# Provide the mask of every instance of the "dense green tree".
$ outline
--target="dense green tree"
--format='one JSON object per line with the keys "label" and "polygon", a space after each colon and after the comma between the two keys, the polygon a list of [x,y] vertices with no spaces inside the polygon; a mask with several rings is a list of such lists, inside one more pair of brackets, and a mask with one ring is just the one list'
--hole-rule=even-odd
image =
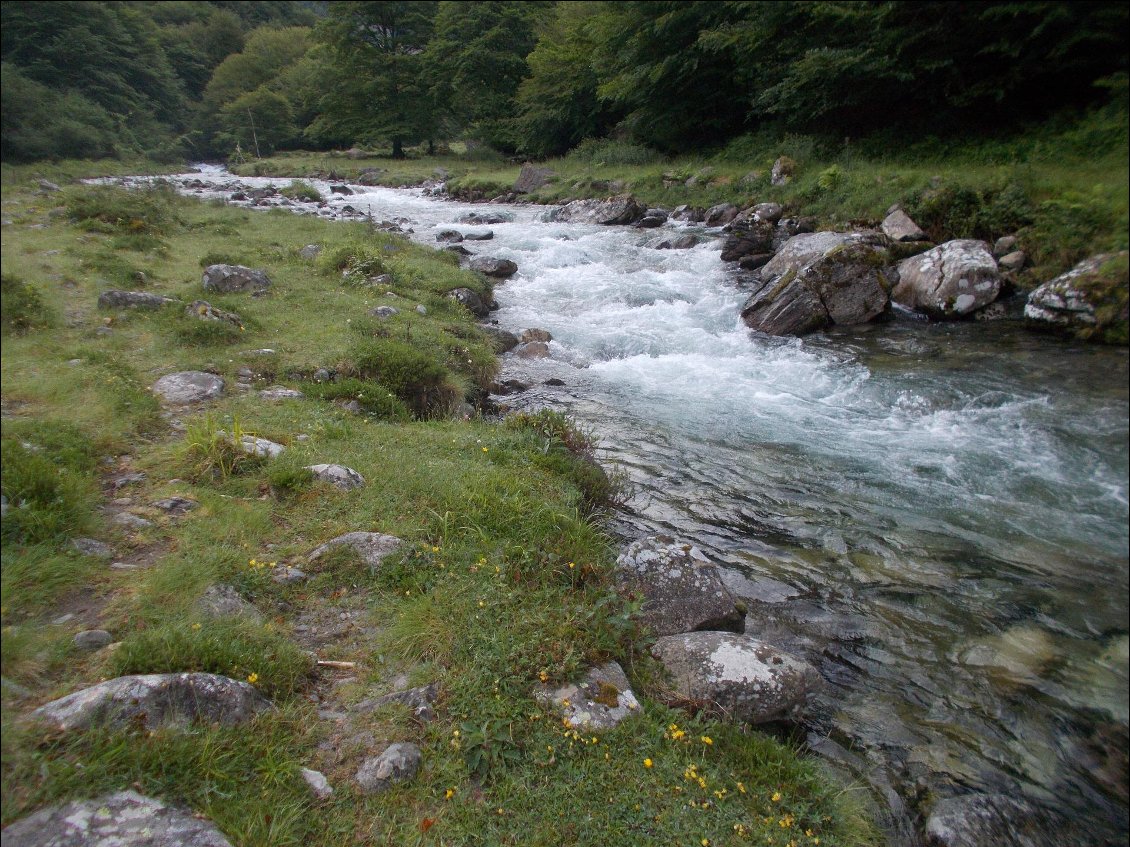
{"label": "dense green tree", "polygon": [[0,115],[0,157],[7,162],[63,157],[99,159],[116,155],[117,136],[114,119],[105,109],[77,92],[61,93],[26,77],[13,65],[4,64],[0,73],[0,95],[3,105]]}
{"label": "dense green tree", "polygon": [[328,74],[329,86],[321,102],[321,112],[309,130],[310,134],[347,133],[356,140],[386,141],[391,144],[394,158],[403,158],[405,143],[434,138],[439,126],[439,116],[426,81],[424,53],[432,34],[437,2],[361,1],[334,3],[317,31],[330,48]]}
{"label": "dense green tree", "polygon": [[270,155],[280,145],[294,138],[297,130],[294,121],[293,110],[285,97],[264,87],[260,87],[227,103],[222,107],[219,117],[222,128],[219,141],[226,150],[243,150],[258,156]]}
{"label": "dense green tree", "polygon": [[167,24],[161,27],[159,37],[164,50],[190,99],[199,100],[216,67],[229,55],[240,52],[244,45],[244,31],[240,19],[233,13],[213,7],[209,4],[200,4],[208,7],[210,11],[203,17],[198,16],[184,22]]}

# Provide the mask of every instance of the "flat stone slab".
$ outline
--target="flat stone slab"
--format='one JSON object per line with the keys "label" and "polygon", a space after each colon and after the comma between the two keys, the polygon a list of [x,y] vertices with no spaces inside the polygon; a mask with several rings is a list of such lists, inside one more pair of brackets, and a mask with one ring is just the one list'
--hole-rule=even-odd
{"label": "flat stone slab", "polygon": [[249,435],[245,435],[241,437],[240,446],[244,452],[257,457],[275,458],[285,451],[285,447],[267,439]]}
{"label": "flat stone slab", "polygon": [[317,480],[328,483],[342,490],[351,490],[363,486],[365,481],[362,475],[353,469],[336,464],[315,464],[305,468],[313,473]]}
{"label": "flat stone slab", "polygon": [[193,404],[215,399],[222,396],[225,384],[223,379],[213,374],[197,371],[188,371],[169,374],[157,380],[151,389],[164,404],[177,406]]}
{"label": "flat stone slab", "polygon": [[3,847],[231,847],[231,843],[211,822],[195,816],[192,812],[168,805],[161,801],[127,790],[84,801],[77,801],[45,808],[3,829]]}
{"label": "flat stone slab", "polygon": [[439,694],[439,687],[437,683],[432,684],[363,699],[350,708],[350,711],[358,713],[369,713],[387,705],[396,704],[405,706],[411,709],[415,717],[426,722],[435,718],[434,711],[432,707]]}
{"label": "flat stone slab", "polygon": [[145,309],[158,309],[163,306],[181,302],[176,299],[150,293],[119,290],[109,290],[99,295],[97,302],[98,307],[102,309],[128,308]]}
{"label": "flat stone slab", "polygon": [[259,392],[258,396],[265,400],[274,401],[286,399],[300,399],[305,396],[303,392],[283,386],[272,386]]}
{"label": "flat stone slab", "polygon": [[203,273],[202,284],[205,290],[225,293],[251,291],[256,292],[264,290],[271,286],[271,281],[263,271],[238,265],[216,264],[207,267]]}
{"label": "flat stone slab", "polygon": [[375,573],[385,558],[395,552],[403,544],[402,540],[394,536],[371,532],[356,531],[341,535],[323,543],[308,554],[307,560],[313,562],[337,547],[348,546],[358,554]]}
{"label": "flat stone slab", "polygon": [[83,555],[109,559],[113,557],[113,549],[107,543],[92,538],[80,537],[71,539],[71,545],[73,549]]}
{"label": "flat stone slab", "polygon": [[809,695],[822,683],[819,673],[808,663],[749,636],[720,632],[694,632],[658,638],[650,650],[671,676],[673,695],[696,705],[709,705],[727,717],[752,724],[795,718],[803,711]]}
{"label": "flat stone slab", "polygon": [[544,707],[557,709],[561,713],[563,721],[571,727],[588,731],[612,729],[626,717],[639,709],[640,705],[621,666],[617,663],[611,663],[591,669],[580,682],[553,689],[544,688],[534,694],[536,698]]}
{"label": "flat stone slab", "polygon": [[96,725],[122,727],[140,721],[150,730],[166,725],[185,726],[196,720],[233,726],[248,720],[261,711],[272,708],[271,704],[249,683],[209,673],[175,673],[134,675],[115,678],[48,703],[33,712],[33,716],[62,730],[84,729]]}
{"label": "flat stone slab", "polygon": [[419,768],[422,756],[420,749],[417,745],[405,742],[391,744],[381,755],[364,760],[354,779],[364,794],[375,794],[386,790],[395,784],[407,781],[415,775]]}
{"label": "flat stone slab", "polygon": [[671,635],[698,630],[721,630],[740,631],[744,619],[733,597],[720,579],[717,569],[696,546],[677,543],[669,536],[654,536],[631,543],[617,559],[616,572],[621,591],[644,597],[639,619],[657,635]]}

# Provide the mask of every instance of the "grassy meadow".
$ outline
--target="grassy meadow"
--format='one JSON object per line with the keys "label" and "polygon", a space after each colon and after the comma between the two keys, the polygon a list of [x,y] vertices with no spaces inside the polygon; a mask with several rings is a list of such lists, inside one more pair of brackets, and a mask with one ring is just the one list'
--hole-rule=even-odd
{"label": "grassy meadow", "polygon": [[[487,422],[473,408],[498,370],[494,351],[468,311],[445,295],[460,285],[489,297],[489,281],[457,267],[455,257],[355,223],[333,223],[280,211],[255,212],[183,199],[162,188],[136,192],[74,184],[99,167],[72,163],[45,169],[3,168],[3,491],[9,507],[2,525],[3,823],[54,802],[128,788],[186,805],[212,819],[236,845],[738,845],[859,845],[877,842],[862,790],[845,789],[793,748],[760,733],[661,706],[664,683],[611,577],[615,547],[600,517],[616,494],[615,481],[593,466],[591,443],[570,422],[549,413]],[[122,673],[209,671],[251,681],[279,707],[244,727],[55,733],[26,719],[34,706]],[[611,659],[622,662],[644,707],[614,730],[587,737],[571,731],[533,698],[538,685],[575,679],[587,666]],[[424,752],[415,779],[374,797],[361,794],[351,780],[362,760],[394,741],[414,741]],[[226,380],[224,397],[202,408],[166,415],[148,389],[161,375],[180,370],[209,370]],[[357,529],[397,535],[405,544],[375,574],[347,550],[307,563],[304,555],[328,538]],[[264,269],[274,284],[265,295],[208,295],[200,285],[202,267],[221,261]],[[422,721],[402,704],[350,712],[356,702],[403,685],[439,684],[434,720]],[[259,611],[261,618],[207,618],[197,602],[214,583],[228,583]],[[180,300],[156,310],[99,310],[95,300],[108,289],[140,290]],[[347,493],[313,481],[303,465],[340,462],[365,476],[366,486]],[[287,447],[277,459],[254,458],[232,447],[239,433],[267,438]],[[203,322],[184,313],[197,298],[239,315],[239,322]],[[301,390],[305,397],[271,402],[236,386],[241,373],[255,390],[278,384]],[[336,792],[317,801],[299,776],[302,766],[325,772]],[[115,644],[91,653],[73,645],[76,632],[108,629]],[[81,535],[100,539],[114,550],[109,560],[79,553],[69,541]],[[197,501],[197,508],[173,517],[152,504],[175,495]],[[270,578],[275,564],[300,567],[309,579],[285,585]],[[296,177],[313,175],[281,160],[268,164]],[[63,183],[62,192],[39,191],[40,176]],[[336,371],[336,382],[314,383],[319,367]],[[356,283],[377,273],[392,278],[375,288]],[[368,314],[379,305],[399,312],[384,321]],[[323,247],[315,260],[298,253],[308,243]],[[316,666],[315,660],[354,663],[353,669]]]}

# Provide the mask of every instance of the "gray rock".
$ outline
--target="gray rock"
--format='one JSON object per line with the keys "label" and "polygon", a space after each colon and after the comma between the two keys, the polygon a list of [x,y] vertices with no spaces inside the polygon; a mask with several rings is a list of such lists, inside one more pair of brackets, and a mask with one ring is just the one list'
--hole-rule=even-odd
{"label": "gray rock", "polygon": [[110,290],[99,295],[97,303],[98,307],[104,309],[132,308],[145,309],[158,309],[163,306],[180,302],[175,299],[150,293],[119,290]]}
{"label": "gray rock", "polygon": [[796,163],[790,158],[786,156],[780,156],[774,163],[771,170],[771,184],[777,186],[788,184],[791,180],[796,168]]}
{"label": "gray rock", "polygon": [[300,769],[300,774],[302,778],[316,798],[320,800],[328,799],[333,794],[333,790],[325,776],[321,772],[304,767]]}
{"label": "gray rock", "polygon": [[918,255],[902,260],[897,266],[899,281],[891,293],[894,301],[909,309],[922,312],[937,319],[961,318],[994,301],[1000,293],[1001,282],[997,264],[985,242],[971,239],[962,239],[947,242]]}
{"label": "gray rock", "polygon": [[83,650],[92,651],[100,649],[111,643],[113,639],[111,635],[107,630],[88,630],[82,631],[76,634],[73,639],[74,646]]}
{"label": "gray rock", "polygon": [[485,241],[494,239],[494,231],[488,230],[481,232],[469,232],[464,234],[464,239],[468,241]]}
{"label": "gray rock", "polygon": [[671,238],[663,239],[653,245],[655,249],[689,249],[697,246],[698,240],[696,236],[689,234],[685,234]]}
{"label": "gray rock", "polygon": [[350,468],[335,464],[316,464],[305,467],[315,475],[317,480],[328,483],[342,490],[351,490],[363,486],[365,481],[362,475]]}
{"label": "gray rock", "polygon": [[896,209],[885,217],[881,224],[881,231],[895,242],[915,242],[928,240],[927,236],[915,222],[901,209]]}
{"label": "gray rock", "polygon": [[477,293],[468,288],[462,287],[448,292],[448,297],[464,306],[476,317],[481,318],[486,317],[489,313],[489,308],[482,300]]}
{"label": "gray rock", "polygon": [[736,218],[740,210],[736,205],[728,203],[718,204],[706,210],[704,218],[704,222],[706,226],[711,227],[722,226],[728,224]]}
{"label": "gray rock", "polygon": [[387,319],[400,313],[399,310],[394,307],[385,305],[377,307],[369,311],[370,315],[383,319]]}
{"label": "gray rock", "polygon": [[472,259],[469,264],[470,269],[480,272],[488,276],[498,278],[507,278],[516,273],[518,269],[517,264],[510,260],[493,257],[478,256]]}
{"label": "gray rock", "polygon": [[931,847],[1056,847],[1071,843],[1088,843],[1088,839],[1074,840],[1082,835],[1080,831],[1071,832],[1063,818],[1054,812],[1037,807],[1026,800],[999,794],[974,794],[947,798],[937,803],[926,822],[926,843]]}
{"label": "gray rock", "polygon": [[888,264],[885,237],[877,234],[820,232],[791,237],[761,270],[760,283],[743,306],[742,318],[751,328],[775,335],[800,335],[836,324],[859,324],[874,318],[889,309],[891,284],[896,272]]}
{"label": "gray rock", "polygon": [[151,730],[166,725],[184,727],[197,720],[231,726],[245,722],[262,711],[273,707],[250,683],[208,673],[173,673],[124,676],[107,681],[51,702],[33,711],[33,717],[66,731],[96,726],[123,727],[139,722]]}
{"label": "gray rock", "polygon": [[993,251],[994,257],[1001,257],[1017,250],[1018,240],[1014,235],[999,237],[994,244]]}
{"label": "gray rock", "polygon": [[527,328],[522,331],[519,336],[519,341],[523,343],[534,342],[542,342],[547,343],[553,340],[550,332],[544,329],[538,328]]}
{"label": "gray rock", "polygon": [[103,542],[92,538],[81,537],[71,539],[71,546],[82,555],[108,559],[113,557],[113,550],[109,545]]}
{"label": "gray rock", "polygon": [[264,438],[257,437],[250,435],[243,435],[240,441],[240,447],[244,452],[257,457],[275,458],[285,451],[286,447]]}
{"label": "gray rock", "polygon": [[422,304],[418,304],[415,308],[416,312],[421,315],[427,315],[428,311],[426,307]]}
{"label": "gray rock", "polygon": [[684,204],[675,208],[671,214],[671,219],[696,223],[704,221],[706,212],[703,208],[689,206]]}
{"label": "gray rock", "polygon": [[773,223],[753,217],[740,221],[735,220],[730,225],[730,230],[723,242],[721,260],[725,262],[737,261],[748,255],[772,253],[777,229]]}
{"label": "gray rock", "polygon": [[1001,270],[1009,272],[1014,272],[1022,270],[1027,262],[1027,255],[1022,251],[1014,251],[1005,255],[999,259],[998,263]]}
{"label": "gray rock", "polygon": [[325,368],[317,368],[312,376],[313,381],[316,383],[322,383],[329,382],[332,378],[331,372]]}
{"label": "gray rock", "polygon": [[358,713],[369,713],[388,705],[395,704],[405,706],[412,710],[414,716],[425,723],[435,718],[433,707],[439,693],[439,688],[437,682],[428,685],[363,699],[352,707],[351,711]]}
{"label": "gray rock", "polygon": [[50,181],[42,178],[38,180],[38,186],[41,191],[52,192],[57,192],[61,191],[60,186]]}
{"label": "gray rock", "polygon": [[536,698],[544,707],[558,710],[565,724],[575,729],[586,731],[599,731],[613,728],[640,707],[623,670],[619,664],[612,662],[605,665],[590,669],[580,682],[552,689],[543,688],[534,693]]}
{"label": "gray rock", "polygon": [[342,195],[351,195],[354,193],[348,185],[342,184],[330,185],[331,193]]}
{"label": "gray rock", "polygon": [[216,264],[206,267],[202,279],[202,283],[205,290],[223,293],[244,292],[250,291],[255,292],[263,291],[271,287],[271,282],[264,271],[237,265]]}
{"label": "gray rock", "polygon": [[442,230],[436,234],[435,238],[437,242],[453,244],[457,244],[463,241],[464,237],[460,232],[453,230]]}
{"label": "gray rock", "polygon": [[3,844],[7,847],[231,847],[231,843],[211,822],[198,817],[193,813],[128,790],[91,799],[47,807],[3,829]]}
{"label": "gray rock", "polygon": [[722,583],[717,570],[697,547],[689,544],[678,544],[668,536],[654,536],[631,543],[616,560],[616,575],[622,592],[644,598],[639,619],[657,635],[669,635],[697,630],[740,630],[743,618],[732,596]]}
{"label": "gray rock", "polygon": [[404,542],[395,536],[363,531],[355,531],[333,538],[314,549],[307,556],[308,562],[314,562],[330,551],[341,546],[349,546],[366,562],[371,571],[376,572],[385,558],[397,551]]}
{"label": "gray rock", "polygon": [[307,574],[299,569],[284,565],[280,565],[272,570],[272,579],[276,584],[288,585],[298,583],[304,581],[308,578]]}
{"label": "gray rock", "polygon": [[632,195],[618,195],[603,200],[595,199],[583,199],[570,202],[551,215],[552,220],[566,222],[605,225],[626,225],[631,224],[642,218],[646,210]]}
{"label": "gray rock", "polygon": [[222,395],[225,383],[223,379],[213,374],[197,371],[190,371],[170,374],[158,379],[151,389],[164,404],[177,406],[193,404],[218,398]]}
{"label": "gray rock", "polygon": [[473,225],[492,225],[510,222],[511,218],[509,216],[499,213],[469,213],[458,218],[458,222]]}
{"label": "gray rock", "polygon": [[113,521],[114,524],[131,529],[141,529],[153,526],[152,522],[148,520],[132,514],[128,512],[121,512],[114,516]]}
{"label": "gray rock", "polygon": [[299,257],[308,261],[312,261],[319,257],[323,250],[322,246],[318,244],[307,244],[299,250]]}
{"label": "gray rock", "polygon": [[[1069,271],[1041,285],[1030,293],[1023,315],[1035,324],[1066,329],[1086,336],[1111,324],[1125,326],[1127,321],[1125,300],[1119,309],[1112,309],[1110,317],[1100,322],[1099,307],[1104,305],[1103,288],[1109,286],[1094,286],[1094,281],[1100,276],[1104,265],[1127,253],[1097,255],[1082,261]],[[1116,298],[1111,298],[1111,305],[1116,305]]]}
{"label": "gray rock", "polygon": [[491,325],[479,325],[480,328],[490,341],[495,352],[499,354],[508,352],[516,347],[520,341],[514,334],[499,327]]}
{"label": "gray rock", "polygon": [[205,321],[226,322],[238,328],[243,328],[242,318],[236,313],[220,309],[203,300],[195,300],[185,308],[185,316]]}
{"label": "gray rock", "polygon": [[251,604],[243,598],[233,586],[224,583],[220,583],[209,586],[195,604],[194,608],[198,613],[207,618],[228,618],[241,617],[257,622],[262,622],[263,618],[259,611]]}
{"label": "gray rock", "polygon": [[516,193],[523,194],[532,192],[548,184],[557,174],[550,168],[537,166],[527,163],[522,166],[519,176],[512,189]]}
{"label": "gray rock", "polygon": [[445,248],[449,252],[451,252],[461,256],[469,256],[474,255],[471,251],[467,249],[460,244],[453,244]]}
{"label": "gray rock", "polygon": [[283,386],[276,385],[263,390],[258,393],[259,397],[265,400],[272,401],[287,399],[299,399],[305,396],[302,392]]}
{"label": "gray rock", "polygon": [[784,210],[781,204],[773,202],[758,203],[750,210],[753,216],[760,220],[776,224],[782,217]]}
{"label": "gray rock", "polygon": [[420,749],[414,743],[400,742],[391,745],[378,756],[369,758],[364,761],[354,777],[363,794],[373,794],[383,792],[395,784],[410,780],[418,771],[422,756]]}
{"label": "gray rock", "polygon": [[744,255],[738,260],[738,266],[744,270],[755,270],[762,267],[770,261],[772,257],[772,253],[752,253],[754,254]]}
{"label": "gray rock", "polygon": [[697,705],[706,704],[733,719],[753,724],[797,717],[803,710],[809,696],[822,682],[817,671],[801,659],[786,654],[749,636],[722,632],[694,632],[658,638],[650,650],[671,676],[674,697]]}
{"label": "gray rock", "polygon": [[538,341],[532,341],[519,344],[514,351],[517,356],[528,359],[547,358],[551,355],[548,344]]}

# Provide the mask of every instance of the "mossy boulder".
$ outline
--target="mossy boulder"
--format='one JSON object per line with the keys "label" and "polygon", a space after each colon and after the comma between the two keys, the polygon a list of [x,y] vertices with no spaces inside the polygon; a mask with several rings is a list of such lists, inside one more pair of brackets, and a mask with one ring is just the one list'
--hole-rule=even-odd
{"label": "mossy boulder", "polygon": [[1084,260],[1069,271],[1041,285],[1029,295],[1024,315],[1034,327],[1059,329],[1081,339],[1124,345],[1130,341],[1128,310],[1130,303],[1130,253],[1124,251],[1113,254],[1101,254]]}

